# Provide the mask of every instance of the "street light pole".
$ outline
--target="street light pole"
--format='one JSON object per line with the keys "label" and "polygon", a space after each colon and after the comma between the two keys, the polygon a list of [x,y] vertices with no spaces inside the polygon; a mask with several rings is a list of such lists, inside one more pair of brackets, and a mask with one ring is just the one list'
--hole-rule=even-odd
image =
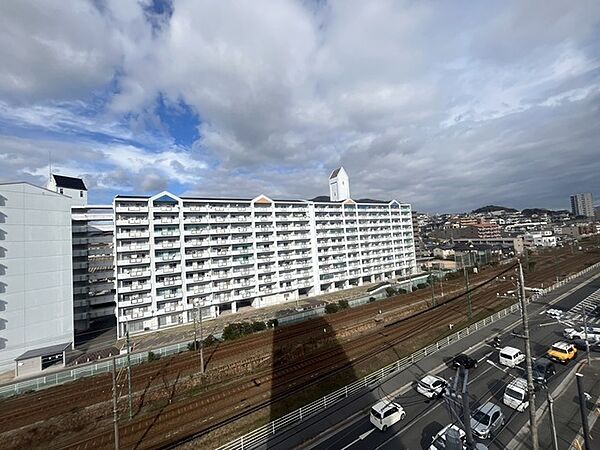
{"label": "street light pole", "polygon": [[527,387],[529,399],[529,415],[532,450],[539,450],[539,444],[537,420],[535,401],[535,393],[533,381],[532,366],[532,357],[530,343],[530,338],[527,311],[527,304],[525,294],[525,287],[522,264],[519,259],[519,292],[524,336],[525,340],[526,365],[527,381]]}
{"label": "street light pole", "polygon": [[193,320],[194,330],[193,328],[194,334],[194,350],[196,353],[198,344],[197,337],[197,313],[196,309],[194,309]]}
{"label": "street light pole", "polygon": [[550,423],[552,431],[553,445],[553,450],[558,450],[558,443],[556,430],[556,426],[554,414],[553,400],[550,393],[548,389],[546,389],[548,405],[549,405],[549,411]]}
{"label": "street light pole", "polygon": [[200,307],[200,302],[196,302],[196,306],[198,317],[199,315],[200,331],[200,358],[201,374],[204,374],[204,368],[203,347],[203,322],[202,311]]}
{"label": "street light pole", "polygon": [[436,307],[436,302],[434,288],[434,281],[433,270],[430,271],[431,285],[432,302],[432,306]]}
{"label": "street light pole", "polygon": [[577,384],[581,418],[583,430],[584,444],[585,450],[591,450],[592,448],[590,440],[590,433],[589,426],[587,418],[587,412],[585,406],[585,395],[583,390],[582,381],[583,375],[580,373],[576,373],[576,378]]}
{"label": "street light pole", "polygon": [[115,450],[119,450],[119,439],[118,416],[117,391],[116,370],[116,365],[115,358],[113,355],[112,360],[112,379],[113,411],[114,440],[114,444]]}
{"label": "street light pole", "polygon": [[586,344],[586,351],[587,361],[588,365],[591,365],[590,351],[589,346],[588,336],[587,321],[587,309],[585,304],[583,308],[584,329],[584,336]]}

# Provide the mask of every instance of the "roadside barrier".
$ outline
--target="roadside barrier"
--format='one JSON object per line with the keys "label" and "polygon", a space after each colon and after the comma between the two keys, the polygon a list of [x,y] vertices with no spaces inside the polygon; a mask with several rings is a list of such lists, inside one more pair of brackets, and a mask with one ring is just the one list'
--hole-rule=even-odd
{"label": "roadside barrier", "polygon": [[[325,396],[287,414],[252,431],[241,436],[217,449],[218,450],[248,450],[264,444],[277,433],[296,425],[351,396],[356,394],[377,383],[408,368],[415,363],[489,325],[521,309],[519,304],[514,304],[448,336],[411,354]],[[600,267],[600,263],[597,263],[552,285],[544,290],[529,297],[528,302],[536,301],[542,296],[559,288],[576,278]]]}

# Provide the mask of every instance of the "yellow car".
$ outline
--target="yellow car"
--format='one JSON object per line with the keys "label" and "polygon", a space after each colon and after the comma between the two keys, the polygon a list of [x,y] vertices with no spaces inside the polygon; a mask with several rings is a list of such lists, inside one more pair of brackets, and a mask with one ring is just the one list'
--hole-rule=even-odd
{"label": "yellow car", "polygon": [[561,363],[566,364],[570,361],[575,359],[577,355],[577,350],[574,345],[566,342],[561,341],[554,344],[547,352],[547,357],[550,359]]}

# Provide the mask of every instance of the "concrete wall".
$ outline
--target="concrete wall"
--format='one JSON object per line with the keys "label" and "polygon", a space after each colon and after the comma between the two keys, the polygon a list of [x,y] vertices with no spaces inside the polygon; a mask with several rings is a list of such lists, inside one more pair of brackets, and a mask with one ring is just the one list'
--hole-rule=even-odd
{"label": "concrete wall", "polygon": [[14,370],[14,358],[29,350],[61,343],[73,342],[72,268],[71,231],[71,202],[68,197],[25,183],[0,184],[0,371]]}

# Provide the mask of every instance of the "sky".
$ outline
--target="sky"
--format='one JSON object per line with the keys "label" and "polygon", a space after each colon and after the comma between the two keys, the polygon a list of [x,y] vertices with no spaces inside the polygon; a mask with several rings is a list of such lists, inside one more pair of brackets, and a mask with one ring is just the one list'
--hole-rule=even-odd
{"label": "sky", "polygon": [[0,2],[0,181],[26,181],[45,186],[50,162],[55,173],[85,178],[92,203],[110,203],[115,194],[154,194],[164,190],[186,195],[254,197],[262,193],[274,198],[308,198],[328,194],[327,175],[342,164],[350,176],[352,197],[407,201],[419,212],[458,212],[493,203],[513,207],[569,208],[569,194],[591,191],[600,201],[600,1],[522,0],[497,2],[376,0],[372,1],[202,0],[149,1],[119,0],[8,0]]}

